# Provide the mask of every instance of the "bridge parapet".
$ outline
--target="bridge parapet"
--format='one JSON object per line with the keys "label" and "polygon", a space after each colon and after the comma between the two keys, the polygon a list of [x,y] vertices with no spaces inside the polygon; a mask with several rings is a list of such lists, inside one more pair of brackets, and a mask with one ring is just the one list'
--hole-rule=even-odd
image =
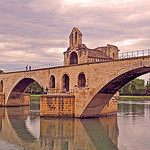
{"label": "bridge parapet", "polygon": [[74,89],[69,89],[68,91],[64,91],[64,89],[62,89],[50,88],[47,93],[47,95],[74,95]]}

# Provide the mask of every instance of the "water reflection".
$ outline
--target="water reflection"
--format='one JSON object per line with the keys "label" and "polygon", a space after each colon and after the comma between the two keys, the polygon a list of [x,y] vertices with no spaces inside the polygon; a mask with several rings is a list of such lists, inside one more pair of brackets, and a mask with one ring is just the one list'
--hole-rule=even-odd
{"label": "water reflection", "polygon": [[123,115],[129,115],[127,116],[131,115],[133,117],[140,116],[144,116],[146,106],[147,107],[149,108],[150,104],[150,103],[149,101],[145,101],[141,100],[143,101],[119,101],[118,104],[118,111],[119,113],[123,113]]}
{"label": "water reflection", "polygon": [[145,150],[149,150],[150,144],[149,142],[150,136],[149,132],[148,132],[150,129],[149,123],[150,125],[150,101],[146,101],[142,100],[141,101],[137,100],[139,101],[119,101],[118,104],[118,115],[119,133],[119,143],[118,145],[119,149],[123,150],[125,149],[132,150],[134,149],[139,150],[143,149]]}
{"label": "water reflection", "polygon": [[50,119],[46,118],[40,118],[34,108],[33,112],[29,107],[16,107],[14,108],[0,108],[0,138],[1,138],[22,147],[28,149],[34,149],[38,150],[42,149],[57,150],[101,150],[99,149],[106,150],[110,150],[117,149],[118,145],[118,132],[119,134],[117,123],[117,117],[115,116],[107,118],[95,119],[75,119],[65,118],[67,119],[53,118]]}
{"label": "water reflection", "polygon": [[42,118],[40,121],[41,125],[41,130],[40,128],[41,134],[40,133],[41,142],[41,147],[50,147],[51,149],[62,150],[69,150],[73,149],[82,150],[100,150],[100,149],[104,150],[117,149],[118,139],[118,130],[116,116],[114,117],[102,119],[81,119],[83,120],[77,119],[51,119],[47,120]]}

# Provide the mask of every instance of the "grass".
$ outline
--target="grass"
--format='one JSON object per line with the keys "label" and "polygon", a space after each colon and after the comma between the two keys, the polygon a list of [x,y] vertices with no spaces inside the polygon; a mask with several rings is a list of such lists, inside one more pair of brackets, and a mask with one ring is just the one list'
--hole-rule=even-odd
{"label": "grass", "polygon": [[40,94],[30,94],[31,97],[40,97]]}
{"label": "grass", "polygon": [[40,94],[31,94],[30,97],[32,101],[36,100],[34,101],[40,100]]}
{"label": "grass", "polygon": [[121,95],[120,97],[119,95],[119,100],[150,100],[150,96],[137,96],[125,95],[126,96]]}

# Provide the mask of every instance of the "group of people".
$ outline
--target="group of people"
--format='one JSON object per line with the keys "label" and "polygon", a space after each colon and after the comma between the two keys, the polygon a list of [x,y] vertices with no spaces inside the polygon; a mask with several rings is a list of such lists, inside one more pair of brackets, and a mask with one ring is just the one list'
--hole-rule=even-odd
{"label": "group of people", "polygon": [[[49,88],[47,87],[44,89],[42,86],[41,89],[41,93],[43,94],[47,94],[49,90]],[[62,93],[66,93],[67,91],[67,89],[65,87],[62,91]]]}
{"label": "group of people", "polygon": [[47,86],[45,90],[47,92],[44,92],[44,88],[43,87],[41,88],[42,94],[47,94],[49,89]]}
{"label": "group of people", "polygon": [[31,66],[26,65],[28,66],[24,67],[26,68],[26,71],[31,70]]}

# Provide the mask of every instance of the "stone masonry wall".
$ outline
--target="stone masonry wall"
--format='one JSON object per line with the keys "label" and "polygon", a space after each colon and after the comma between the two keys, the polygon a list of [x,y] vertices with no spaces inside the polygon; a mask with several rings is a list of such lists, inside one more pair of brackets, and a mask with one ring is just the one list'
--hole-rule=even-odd
{"label": "stone masonry wall", "polygon": [[[40,112],[40,116],[44,116],[59,117],[74,117],[74,112],[75,106],[74,102],[75,98],[74,96],[58,95],[42,95],[41,97]],[[112,98],[106,105],[103,109],[100,114],[100,116],[106,116],[114,114],[118,113],[117,112],[117,108],[118,96],[114,95]]]}
{"label": "stone masonry wall", "polygon": [[13,93],[9,99],[9,102],[4,104],[6,105],[4,106],[29,106],[30,104],[30,94],[18,92],[13,92]]}
{"label": "stone masonry wall", "polygon": [[44,116],[61,117],[74,117],[75,111],[75,103],[74,105],[75,98],[74,96],[62,95],[42,95],[40,99],[40,116]]}
{"label": "stone masonry wall", "polygon": [[5,102],[5,95],[2,93],[0,93],[0,106],[4,106]]}
{"label": "stone masonry wall", "polygon": [[24,93],[24,100],[22,104],[26,106],[29,106],[30,104],[30,94]]}
{"label": "stone masonry wall", "polygon": [[110,100],[105,106],[102,111],[101,110],[100,116],[107,116],[112,115],[117,113],[117,106],[118,100]]}
{"label": "stone masonry wall", "polygon": [[118,107],[119,92],[117,92],[110,100],[105,106],[102,110],[100,114],[100,116],[107,116],[112,115],[117,113]]}

